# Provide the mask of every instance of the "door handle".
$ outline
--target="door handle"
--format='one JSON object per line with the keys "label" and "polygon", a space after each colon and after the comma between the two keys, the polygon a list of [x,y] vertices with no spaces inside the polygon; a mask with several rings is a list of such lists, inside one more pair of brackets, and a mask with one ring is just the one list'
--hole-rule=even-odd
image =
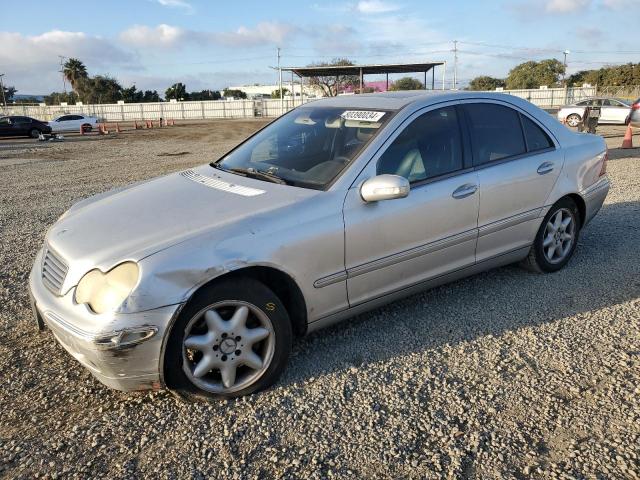
{"label": "door handle", "polygon": [[537,172],[538,174],[543,175],[550,172],[554,169],[554,163],[552,162],[544,162],[538,167]]}
{"label": "door handle", "polygon": [[464,184],[456,189],[452,194],[452,197],[456,199],[461,199],[474,194],[477,191],[478,187],[476,184]]}

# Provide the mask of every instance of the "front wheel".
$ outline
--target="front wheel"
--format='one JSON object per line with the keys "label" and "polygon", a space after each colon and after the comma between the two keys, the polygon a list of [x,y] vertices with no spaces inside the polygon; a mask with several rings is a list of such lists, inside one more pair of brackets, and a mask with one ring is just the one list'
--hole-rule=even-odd
{"label": "front wheel", "polygon": [[279,298],[268,287],[255,280],[246,278],[228,280],[206,287],[195,295],[180,314],[169,337],[164,360],[166,385],[184,396],[223,398],[240,397],[268,387],[275,382],[286,366],[292,343],[292,329],[288,315]]}
{"label": "front wheel", "polygon": [[572,114],[568,116],[566,120],[568,125],[572,127],[577,127],[580,123],[582,119],[581,118],[578,114]]}
{"label": "front wheel", "polygon": [[29,135],[32,138],[38,139],[41,134],[40,130],[34,128],[30,130]]}
{"label": "front wheel", "polygon": [[563,198],[551,207],[544,219],[538,231],[528,256],[524,261],[524,267],[534,271],[544,273],[558,271],[567,264],[574,252],[578,242],[580,227],[580,216],[575,202],[569,198]]}

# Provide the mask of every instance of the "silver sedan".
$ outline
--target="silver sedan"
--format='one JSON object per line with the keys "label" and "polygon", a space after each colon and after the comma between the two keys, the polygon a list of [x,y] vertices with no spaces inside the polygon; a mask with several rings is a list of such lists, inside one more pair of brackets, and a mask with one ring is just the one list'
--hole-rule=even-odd
{"label": "silver sedan", "polygon": [[272,385],[284,369],[294,338],[415,292],[485,270],[517,262],[536,272],[554,272],[566,266],[577,247],[580,232],[600,209],[610,187],[605,171],[607,152],[602,137],[571,132],[534,105],[510,95],[464,92],[438,93],[404,92],[332,98],[309,103],[281,117],[214,162],[81,200],[48,230],[43,247],[37,256],[29,280],[36,320],[41,327],[48,326],[62,346],[106,385],[122,390],[168,387],[187,396],[237,397]]}

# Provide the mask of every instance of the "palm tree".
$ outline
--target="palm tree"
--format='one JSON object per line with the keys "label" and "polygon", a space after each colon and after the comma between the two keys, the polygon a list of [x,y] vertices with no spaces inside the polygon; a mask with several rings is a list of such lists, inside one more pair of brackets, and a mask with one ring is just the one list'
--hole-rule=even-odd
{"label": "palm tree", "polygon": [[63,72],[64,75],[71,85],[72,89],[77,93],[81,84],[88,78],[88,75],[86,67],[83,62],[78,59],[74,58],[70,58],[64,65]]}

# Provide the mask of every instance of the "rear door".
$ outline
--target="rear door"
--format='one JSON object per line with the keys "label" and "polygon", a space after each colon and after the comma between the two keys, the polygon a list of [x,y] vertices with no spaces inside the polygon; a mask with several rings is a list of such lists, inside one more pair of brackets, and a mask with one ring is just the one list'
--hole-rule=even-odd
{"label": "rear door", "polygon": [[630,113],[630,107],[614,99],[603,99],[602,105],[600,123],[617,123],[624,124]]}
{"label": "rear door", "polygon": [[52,125],[56,132],[69,131],[74,130],[74,119],[75,115],[65,115],[58,118]]}
{"label": "rear door", "polygon": [[17,136],[29,136],[32,125],[32,119],[28,117],[20,116],[12,117],[13,134]]}
{"label": "rear door", "polygon": [[472,145],[473,160],[478,176],[480,193],[478,223],[479,234],[475,258],[479,262],[531,245],[540,222],[539,215],[562,167],[563,157],[549,133],[531,117],[510,105],[495,101],[475,102],[464,102],[465,115]]}

